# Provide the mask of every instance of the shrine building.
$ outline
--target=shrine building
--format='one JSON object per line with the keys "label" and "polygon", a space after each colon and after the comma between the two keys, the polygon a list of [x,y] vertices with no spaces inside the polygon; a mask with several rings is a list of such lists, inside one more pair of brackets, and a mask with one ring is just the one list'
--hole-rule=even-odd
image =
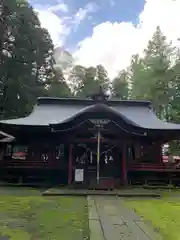
{"label": "shrine building", "polygon": [[[170,181],[178,184],[180,177],[180,169],[171,162],[164,163],[162,160],[162,145],[170,141],[179,139],[180,135],[180,124],[168,123],[159,119],[154,112],[151,103],[147,101],[127,100],[109,100],[103,95],[95,95],[88,99],[64,98],[38,98],[33,110],[27,117],[15,119],[0,120],[0,137],[5,140],[1,142],[0,149],[1,153],[0,166],[1,178],[14,182],[29,182],[46,181],[44,182],[63,184],[69,186],[102,189],[117,188],[123,185],[130,184],[142,184],[150,182],[154,179],[169,183]],[[1,136],[6,136],[12,140],[7,141]]]}

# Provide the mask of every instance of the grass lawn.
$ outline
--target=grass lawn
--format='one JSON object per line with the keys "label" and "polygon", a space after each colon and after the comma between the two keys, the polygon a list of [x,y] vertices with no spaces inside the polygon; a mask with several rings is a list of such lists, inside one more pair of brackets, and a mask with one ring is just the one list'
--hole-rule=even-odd
{"label": "grass lawn", "polygon": [[126,201],[127,205],[132,208],[140,215],[146,220],[151,223],[154,228],[158,231],[159,231],[162,236],[164,240],[180,240],[180,198],[174,198],[170,199],[170,198],[165,197],[161,199],[145,200],[132,200]]}
{"label": "grass lawn", "polygon": [[38,191],[23,189],[9,190],[0,188],[0,238],[4,239],[21,240],[36,240],[45,239],[58,240],[62,239],[69,240],[73,239],[76,240],[81,240],[88,239],[89,234],[88,221],[88,211],[87,207],[86,198],[80,197],[41,197]]}

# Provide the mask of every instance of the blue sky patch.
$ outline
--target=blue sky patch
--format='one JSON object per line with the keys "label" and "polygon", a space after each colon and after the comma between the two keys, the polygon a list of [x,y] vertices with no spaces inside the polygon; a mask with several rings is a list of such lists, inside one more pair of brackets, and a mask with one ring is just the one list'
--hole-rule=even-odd
{"label": "blue sky patch", "polygon": [[[131,22],[135,24],[138,23],[138,17],[139,13],[143,10],[145,2],[144,0],[99,0],[93,1],[85,0],[81,1],[67,0],[63,2],[60,0],[30,0],[30,3],[35,7],[39,9],[53,9],[52,11],[60,18],[64,18],[68,26],[72,24],[72,28],[70,30],[65,42],[65,47],[70,48],[74,46],[79,42],[85,38],[92,35],[93,27],[107,21],[112,22]],[[78,13],[84,14],[84,18],[76,23],[76,13],[78,16]],[[66,11],[57,6],[62,4],[66,5],[68,10]],[[83,10],[88,12],[84,13]]]}

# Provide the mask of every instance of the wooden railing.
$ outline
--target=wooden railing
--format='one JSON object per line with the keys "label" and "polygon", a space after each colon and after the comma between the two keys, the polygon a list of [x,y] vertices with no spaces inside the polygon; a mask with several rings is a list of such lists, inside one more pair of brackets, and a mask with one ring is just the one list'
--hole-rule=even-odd
{"label": "wooden railing", "polygon": [[129,164],[128,169],[128,170],[132,170],[145,171],[145,170],[150,171],[174,171],[179,170],[180,172],[180,166],[179,168],[177,164],[169,163],[131,163],[133,164]]}
{"label": "wooden railing", "polygon": [[18,167],[23,168],[30,167],[34,168],[43,167],[49,167],[49,166],[48,162],[37,161],[33,161],[19,160],[15,159],[17,160],[13,160],[5,161],[3,162],[3,166],[5,167],[20,168]]}
{"label": "wooden railing", "polygon": [[2,167],[13,168],[48,168],[46,169],[51,168],[59,168],[63,167],[61,162],[52,163],[51,161],[47,162],[49,161],[31,160],[33,161],[29,160],[15,159],[4,159],[4,160],[1,164]]}

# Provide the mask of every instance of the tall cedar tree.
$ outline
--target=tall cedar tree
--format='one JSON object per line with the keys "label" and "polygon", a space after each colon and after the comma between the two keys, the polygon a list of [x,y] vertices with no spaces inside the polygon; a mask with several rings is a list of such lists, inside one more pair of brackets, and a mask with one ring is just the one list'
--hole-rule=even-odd
{"label": "tall cedar tree", "polygon": [[1,1],[0,6],[1,11],[0,20],[0,27],[1,31],[0,42],[0,95],[1,117],[4,118],[24,116],[31,110],[37,96],[45,94],[44,82],[48,81],[53,75],[53,45],[49,35],[45,29],[41,28],[39,20],[32,8],[26,1],[10,0]]}

